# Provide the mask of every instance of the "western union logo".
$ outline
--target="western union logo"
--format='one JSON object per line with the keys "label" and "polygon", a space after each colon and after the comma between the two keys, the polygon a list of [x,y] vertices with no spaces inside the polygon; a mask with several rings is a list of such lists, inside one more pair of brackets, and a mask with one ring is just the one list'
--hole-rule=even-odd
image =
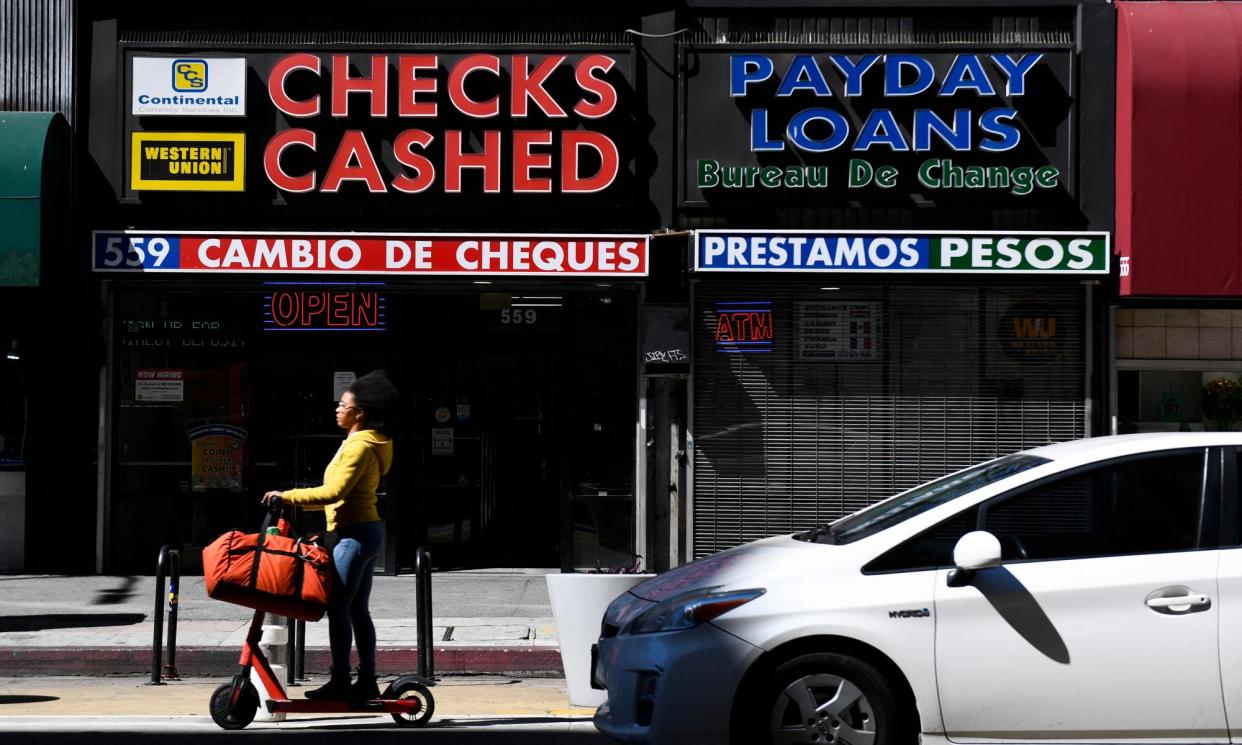
{"label": "western union logo", "polygon": [[201,191],[244,191],[244,133],[189,133],[133,132],[131,146],[131,189],[136,191],[147,190]]}

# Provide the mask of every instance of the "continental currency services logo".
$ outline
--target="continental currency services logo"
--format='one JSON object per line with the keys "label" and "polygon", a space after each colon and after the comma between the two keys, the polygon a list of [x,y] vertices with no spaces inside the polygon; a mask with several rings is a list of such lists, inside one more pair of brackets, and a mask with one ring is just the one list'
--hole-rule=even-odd
{"label": "continental currency services logo", "polygon": [[172,86],[174,91],[181,92],[202,92],[208,89],[208,62],[204,59],[175,59],[172,64]]}

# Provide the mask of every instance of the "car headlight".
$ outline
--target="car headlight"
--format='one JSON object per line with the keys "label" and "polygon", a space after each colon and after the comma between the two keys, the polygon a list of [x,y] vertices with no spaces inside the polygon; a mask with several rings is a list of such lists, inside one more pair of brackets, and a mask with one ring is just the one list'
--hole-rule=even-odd
{"label": "car headlight", "polygon": [[652,607],[630,621],[622,630],[621,634],[639,634],[683,630],[696,627],[761,596],[766,590],[758,588],[734,591],[720,592],[714,587],[707,587],[673,597]]}

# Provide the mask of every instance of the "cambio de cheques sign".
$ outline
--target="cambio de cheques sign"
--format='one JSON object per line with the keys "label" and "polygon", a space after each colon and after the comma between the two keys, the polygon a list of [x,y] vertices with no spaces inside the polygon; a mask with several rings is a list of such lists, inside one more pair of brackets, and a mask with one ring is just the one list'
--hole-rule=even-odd
{"label": "cambio de cheques sign", "polygon": [[102,231],[94,234],[94,269],[100,272],[242,272],[467,274],[475,273],[646,276],[648,264],[648,235],[556,235],[552,234],[472,235],[339,234],[157,233]]}

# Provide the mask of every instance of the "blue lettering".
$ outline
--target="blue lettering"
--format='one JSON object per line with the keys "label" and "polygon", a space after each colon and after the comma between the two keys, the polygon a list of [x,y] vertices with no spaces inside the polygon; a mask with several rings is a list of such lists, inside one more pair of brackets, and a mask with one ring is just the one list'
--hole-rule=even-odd
{"label": "blue lettering", "polygon": [[818,96],[832,96],[829,86],[813,56],[807,55],[797,55],[784,74],[776,96],[790,96],[793,91],[801,89],[811,90]]}
{"label": "blue lettering", "polygon": [[746,95],[749,84],[765,81],[773,74],[773,62],[769,57],[762,55],[732,55],[730,59],[730,97],[741,97]]}
{"label": "blue lettering", "polygon": [[999,141],[985,139],[980,142],[980,149],[990,152],[1002,152],[1010,150],[1016,147],[1020,140],[1020,134],[1016,127],[1009,122],[1016,116],[1016,110],[1009,108],[996,108],[986,111],[980,118],[980,128],[985,132],[1000,138]]}
{"label": "blue lettering", "polygon": [[1007,76],[1005,96],[1020,96],[1025,94],[1025,76],[1035,64],[1039,62],[1043,55],[1042,53],[1023,55],[1019,60],[1015,61],[1007,55],[992,55],[993,60]]}
{"label": "blue lettering", "polygon": [[751,127],[751,143],[750,148],[752,152],[762,152],[783,151],[785,146],[783,141],[770,139],[768,135],[768,111],[764,109],[756,109],[752,112]]}
{"label": "blue lettering", "polygon": [[871,112],[861,128],[852,150],[857,151],[866,151],[874,145],[888,145],[892,151],[908,151],[909,147],[890,109],[876,109]]}
{"label": "blue lettering", "polygon": [[[799,149],[811,152],[827,152],[842,146],[849,134],[849,122],[842,113],[833,110],[821,108],[812,108],[801,111],[792,118],[787,130],[790,141]],[[831,132],[828,137],[822,140],[816,140],[806,134],[805,127],[813,121],[824,121],[831,125]]]}
{"label": "blue lettering", "polygon": [[830,59],[845,76],[846,82],[844,92],[845,97],[854,97],[862,95],[862,77],[874,64],[880,57],[875,54],[862,55],[857,62],[853,62],[846,55],[831,55]]}
{"label": "blue lettering", "polygon": [[945,76],[944,81],[938,96],[950,96],[955,94],[960,90],[974,90],[977,95],[986,96],[995,95],[995,90],[984,69],[977,55],[957,55]]}
{"label": "blue lettering", "polygon": [[913,123],[914,135],[914,150],[918,152],[931,150],[931,137],[933,133],[956,152],[969,151],[971,147],[971,128],[972,124],[971,111],[967,109],[956,109],[953,114],[953,122],[951,126],[940,118],[934,111],[927,109],[915,109]]}
{"label": "blue lettering", "polygon": [[[913,96],[924,92],[930,88],[935,78],[934,69],[930,62],[920,56],[905,54],[890,54],[885,56],[885,79],[884,96]],[[906,84],[902,83],[903,71],[907,67],[914,67],[917,76],[913,82]]]}

